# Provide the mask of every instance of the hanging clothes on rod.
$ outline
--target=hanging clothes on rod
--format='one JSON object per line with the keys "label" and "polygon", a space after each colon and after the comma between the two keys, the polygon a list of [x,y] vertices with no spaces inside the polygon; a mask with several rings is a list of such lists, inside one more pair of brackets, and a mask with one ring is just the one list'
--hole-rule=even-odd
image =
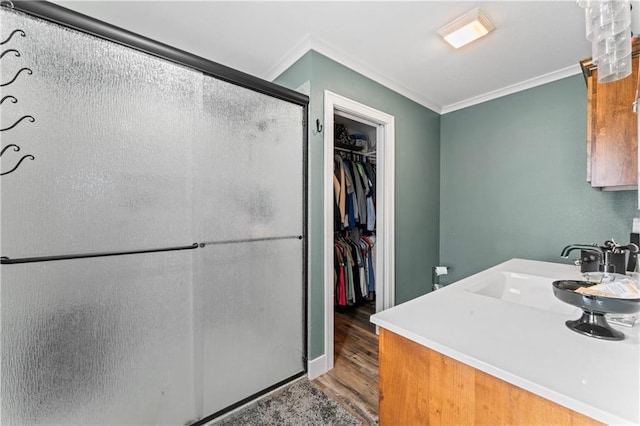
{"label": "hanging clothes on rod", "polygon": [[351,135],[343,125],[336,125],[334,137],[335,145],[333,187],[334,185],[334,228],[335,232],[334,245],[334,280],[335,288],[334,301],[336,306],[351,306],[375,299],[375,284],[374,257],[376,215],[376,176],[375,153],[370,154],[362,150],[370,146],[365,135]]}
{"label": "hanging clothes on rod", "polygon": [[[339,151],[334,157],[334,188],[335,204],[338,208],[339,218],[336,213],[335,229],[347,229],[358,227],[371,232],[375,231],[375,222],[376,166],[365,161],[366,157],[355,154],[351,155],[343,151]],[[360,160],[352,160],[353,156],[358,156]]]}
{"label": "hanging clothes on rod", "polygon": [[375,290],[375,276],[373,264],[373,248],[375,244],[375,236],[362,236],[358,229],[351,231],[347,231],[345,235],[336,234],[334,245],[334,283],[335,293],[334,304],[340,306],[349,306],[369,300],[374,300]]}

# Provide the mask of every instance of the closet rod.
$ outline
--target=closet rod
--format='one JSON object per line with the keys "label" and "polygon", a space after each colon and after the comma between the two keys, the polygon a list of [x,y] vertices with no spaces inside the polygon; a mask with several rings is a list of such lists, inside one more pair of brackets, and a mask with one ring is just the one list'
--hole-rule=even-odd
{"label": "closet rod", "polygon": [[129,251],[111,252],[88,253],[52,256],[35,257],[17,258],[13,259],[6,257],[0,257],[0,264],[16,264],[42,262],[64,260],[101,257],[138,254],[160,252],[197,249],[199,246],[204,247],[204,244],[193,243],[192,245],[186,246],[169,247],[153,249],[149,249]]}
{"label": "closet rod", "polygon": [[356,154],[357,155],[366,156],[371,157],[369,156],[374,156],[376,155],[376,151],[364,153],[362,152],[352,150],[345,148],[334,146],[334,149],[340,151]]}

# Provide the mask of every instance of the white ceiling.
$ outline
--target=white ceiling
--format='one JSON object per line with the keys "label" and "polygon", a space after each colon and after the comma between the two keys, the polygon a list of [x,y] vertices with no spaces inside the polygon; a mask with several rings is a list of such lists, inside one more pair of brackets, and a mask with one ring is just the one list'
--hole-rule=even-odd
{"label": "white ceiling", "polygon": [[[313,49],[437,112],[444,113],[578,73],[578,60],[590,56],[590,45],[585,38],[584,10],[574,0],[560,1],[372,1],[321,1],[103,1],[88,1],[54,1],[60,5],[258,77],[271,81],[309,50]],[[436,33],[437,29],[479,5],[496,27],[488,36],[458,50],[451,48]]]}

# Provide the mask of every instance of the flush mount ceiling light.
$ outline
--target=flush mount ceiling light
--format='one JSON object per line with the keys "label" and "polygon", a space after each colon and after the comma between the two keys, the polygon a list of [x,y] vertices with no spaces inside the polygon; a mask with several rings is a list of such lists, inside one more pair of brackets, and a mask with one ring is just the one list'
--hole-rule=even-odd
{"label": "flush mount ceiling light", "polygon": [[449,44],[456,48],[461,47],[487,34],[496,28],[493,25],[479,8],[475,8],[469,12],[439,29],[437,33],[445,39]]}

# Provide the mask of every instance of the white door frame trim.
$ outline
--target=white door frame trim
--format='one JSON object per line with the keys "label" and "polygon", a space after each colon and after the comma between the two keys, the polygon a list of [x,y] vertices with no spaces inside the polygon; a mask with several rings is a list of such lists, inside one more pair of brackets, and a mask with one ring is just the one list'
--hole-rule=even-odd
{"label": "white door frame trim", "polygon": [[395,205],[395,117],[329,91],[325,89],[324,94],[324,234],[324,265],[325,283],[324,326],[326,371],[332,370],[334,363],[334,246],[334,189],[333,184],[334,142],[334,113],[376,127],[377,182],[376,195],[376,249],[375,269],[376,287],[381,284],[382,292],[376,290],[376,313],[389,308],[395,305],[395,261],[394,257],[395,241],[395,219],[394,215]]}

